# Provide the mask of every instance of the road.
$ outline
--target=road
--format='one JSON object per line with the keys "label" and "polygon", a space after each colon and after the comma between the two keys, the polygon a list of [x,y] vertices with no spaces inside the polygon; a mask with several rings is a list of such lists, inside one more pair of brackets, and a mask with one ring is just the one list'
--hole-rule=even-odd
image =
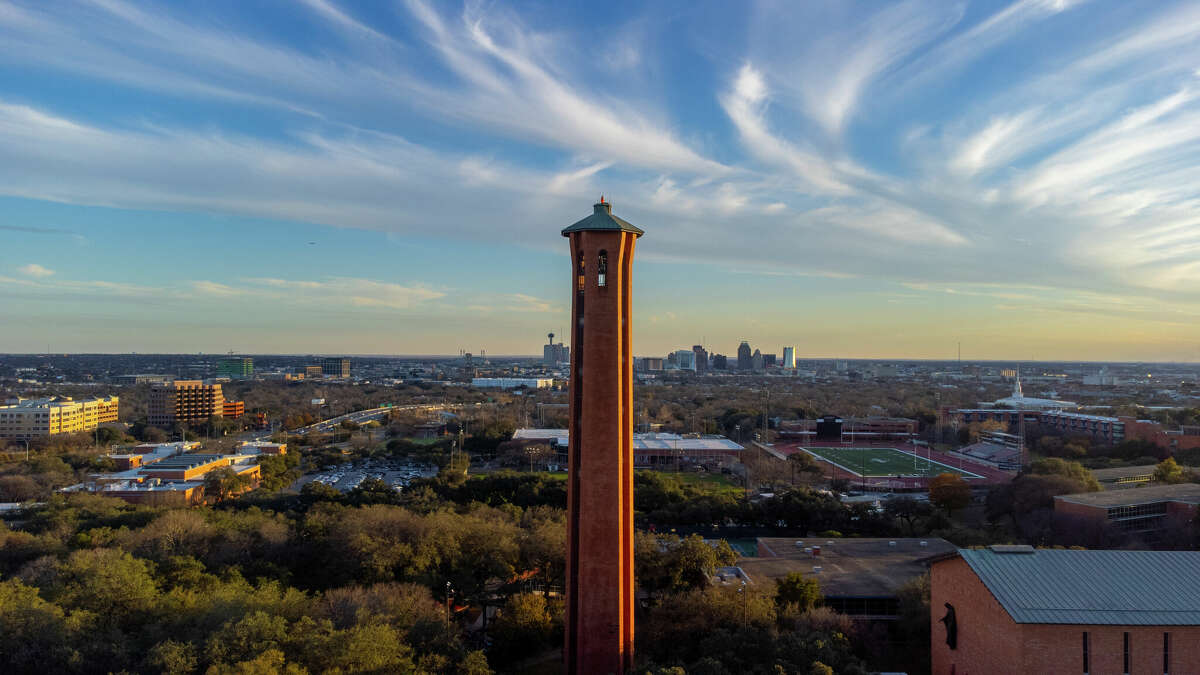
{"label": "road", "polygon": [[[392,411],[420,411],[455,410],[463,408],[465,404],[416,404],[401,406],[390,406],[352,412],[326,419],[307,426],[287,431],[289,435],[295,434],[304,435],[313,431],[325,432],[335,430],[343,421],[352,421],[360,425],[370,421],[383,419]],[[270,431],[257,433],[249,440],[262,441],[269,440],[272,434]]]}

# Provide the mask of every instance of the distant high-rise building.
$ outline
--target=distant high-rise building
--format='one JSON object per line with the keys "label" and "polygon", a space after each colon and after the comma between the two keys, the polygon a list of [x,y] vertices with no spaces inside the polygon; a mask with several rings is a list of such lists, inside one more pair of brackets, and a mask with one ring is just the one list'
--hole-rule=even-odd
{"label": "distant high-rise building", "polygon": [[563,342],[554,343],[555,333],[548,333],[549,343],[543,346],[543,363],[547,366],[553,366],[561,364],[566,364],[570,362],[569,351],[569,347],[565,346]]}
{"label": "distant high-rise building", "polygon": [[696,361],[696,356],[694,352],[690,350],[679,350],[673,353],[676,366],[681,370],[697,370]]}
{"label": "distant high-rise building", "polygon": [[726,370],[728,365],[726,356],[722,354],[714,354],[712,357],[712,370]]}
{"label": "distant high-rise building", "polygon": [[770,368],[775,366],[777,361],[775,353],[771,353],[767,354],[763,354],[763,359],[764,367]]}
{"label": "distant high-rise building", "polygon": [[220,384],[205,384],[199,380],[177,380],[171,383],[151,386],[147,410],[149,423],[154,426],[170,427],[177,423],[193,423],[206,421],[213,416],[223,416],[224,408],[224,398]]}
{"label": "distant high-rise building", "polygon": [[322,374],[328,378],[335,378],[346,379],[350,377],[350,360],[347,358],[338,358],[326,358],[322,359],[321,366]]}
{"label": "distant high-rise building", "polygon": [[737,366],[738,370],[752,370],[752,351],[747,341],[742,341],[738,348],[737,357]]}
{"label": "distant high-rise building", "polygon": [[227,377],[231,379],[247,379],[252,377],[254,371],[252,358],[246,357],[231,357],[220,359],[217,368],[217,377]]}
{"label": "distant high-rise building", "polygon": [[315,379],[322,376],[322,367],[318,365],[311,365],[309,366],[305,366],[304,371],[304,375],[306,379]]}
{"label": "distant high-rise building", "polygon": [[790,369],[796,369],[794,346],[785,346],[783,349],[783,368]]}
{"label": "distant high-rise building", "polygon": [[694,356],[694,368],[697,373],[701,373],[708,370],[708,354],[702,345],[694,345],[692,349]]}
{"label": "distant high-rise building", "polygon": [[662,358],[654,357],[645,357],[641,359],[642,371],[662,371],[664,367],[664,361]]}
{"label": "distant high-rise building", "polygon": [[765,368],[764,358],[759,350],[755,349],[751,358],[751,364],[750,369],[756,372],[762,372]]}

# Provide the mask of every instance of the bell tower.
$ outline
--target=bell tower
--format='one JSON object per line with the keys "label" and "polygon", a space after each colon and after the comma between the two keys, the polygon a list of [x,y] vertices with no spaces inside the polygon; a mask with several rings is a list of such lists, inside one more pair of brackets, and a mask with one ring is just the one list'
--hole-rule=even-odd
{"label": "bell tower", "polygon": [[567,623],[565,656],[568,674],[621,674],[633,669],[634,618],[632,444],[632,361],[631,334],[632,262],[636,240],[644,231],[613,215],[611,205],[601,197],[592,214],[561,231],[571,244],[572,344],[570,367],[567,573],[566,577]]}

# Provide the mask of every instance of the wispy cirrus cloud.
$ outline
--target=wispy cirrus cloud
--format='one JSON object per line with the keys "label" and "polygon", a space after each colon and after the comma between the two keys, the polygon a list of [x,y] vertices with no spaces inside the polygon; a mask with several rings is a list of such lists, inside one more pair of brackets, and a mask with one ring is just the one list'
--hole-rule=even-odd
{"label": "wispy cirrus cloud", "polygon": [[[687,14],[647,5],[602,25],[577,9],[536,12],[501,5],[407,2],[383,6],[307,0],[287,18],[295,33],[258,18],[185,6],[99,0],[74,6],[19,1],[0,5],[0,63],[30,75],[5,88],[0,108],[0,194],[69,204],[268,218],[385,231],[397,236],[546,247],[549,233],[602,192],[652,234],[639,244],[639,261],[689,263],[801,278],[944,284],[953,288],[1018,279],[1066,293],[1095,291],[1138,298],[1152,291],[1190,308],[1200,304],[1200,72],[1200,11],[1190,2],[1147,7],[1064,0],[1019,0],[997,7],[918,0],[895,3],[755,3],[747,13],[742,6],[699,5]],[[367,279],[345,266],[326,277],[303,279],[215,279],[182,285],[173,292],[211,299],[279,298],[282,303],[335,302],[366,312],[433,310],[457,298],[453,280],[429,286]],[[68,106],[38,87],[37,78],[62,78],[104,88],[106,99]],[[486,305],[525,315],[566,310],[535,298],[525,301],[488,290]],[[62,270],[51,279],[12,274],[27,292],[72,292]],[[13,218],[0,232],[23,237],[27,221]],[[579,47],[610,42],[600,58]]]}

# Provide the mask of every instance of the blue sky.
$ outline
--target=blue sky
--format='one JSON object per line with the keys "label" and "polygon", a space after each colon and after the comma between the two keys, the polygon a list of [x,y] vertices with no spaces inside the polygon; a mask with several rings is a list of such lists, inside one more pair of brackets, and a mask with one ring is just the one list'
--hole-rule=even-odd
{"label": "blue sky", "polygon": [[567,324],[569,283],[566,247],[557,230],[586,215],[603,192],[622,216],[645,229],[635,273],[635,351],[655,355],[699,342],[729,354],[744,337],[769,353],[795,343],[799,357],[945,358],[961,340],[966,358],[1200,361],[1200,4],[1020,0],[1016,2],[508,3],[443,2],[149,3],[95,0],[81,3],[0,2],[0,351],[193,351],[399,353],[536,353],[545,333]]}

